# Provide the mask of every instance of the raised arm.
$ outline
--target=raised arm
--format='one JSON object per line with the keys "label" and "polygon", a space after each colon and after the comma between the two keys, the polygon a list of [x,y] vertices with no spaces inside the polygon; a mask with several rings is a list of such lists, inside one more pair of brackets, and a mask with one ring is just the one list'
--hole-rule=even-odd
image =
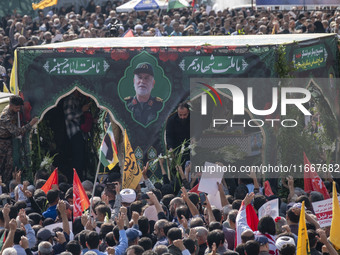
{"label": "raised arm", "polygon": [[181,189],[182,193],[182,197],[185,202],[187,205],[189,209],[192,216],[200,215],[199,214],[199,212],[197,208],[192,202],[189,198],[187,191],[185,187],[182,187]]}
{"label": "raised arm", "polygon": [[3,245],[0,253],[2,254],[3,250],[7,248],[12,246],[14,241],[14,237],[17,226],[17,223],[15,219],[12,219],[9,223],[9,233],[6,239],[4,244]]}
{"label": "raised arm", "polygon": [[150,191],[156,188],[154,186],[152,183],[149,178],[148,179],[147,173],[149,166],[149,162],[147,162],[146,166],[143,167],[142,175],[143,175],[145,186],[146,186],[148,190],[146,191]]}
{"label": "raised arm", "polygon": [[222,207],[223,207],[229,204],[229,203],[224,192],[223,185],[224,184],[220,183],[217,182],[219,193],[221,201],[221,203]]}
{"label": "raised arm", "polygon": [[207,207],[206,207],[207,209],[209,221],[209,223],[217,220],[215,219],[210,202],[207,196],[206,197],[206,201]]}
{"label": "raised arm", "polygon": [[162,212],[164,213],[164,211],[162,207],[154,193],[151,191],[149,192],[147,192],[147,194],[149,197],[149,198],[153,204],[153,206],[154,204],[157,212],[157,214],[158,214]]}
{"label": "raised arm", "polygon": [[63,231],[67,234],[70,235],[70,231],[68,219],[67,217],[66,206],[65,202],[61,200],[60,199],[57,206],[57,210],[59,210],[62,220],[63,227]]}

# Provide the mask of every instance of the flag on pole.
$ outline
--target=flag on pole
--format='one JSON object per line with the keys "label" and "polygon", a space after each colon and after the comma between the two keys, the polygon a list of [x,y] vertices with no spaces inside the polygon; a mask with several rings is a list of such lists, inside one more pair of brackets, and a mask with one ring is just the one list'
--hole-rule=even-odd
{"label": "flag on pole", "polygon": [[184,8],[189,6],[189,4],[184,0],[185,1],[181,0],[168,0],[168,6],[167,11],[171,10],[169,9]]}
{"label": "flag on pole", "polygon": [[190,192],[192,192],[198,194],[201,192],[198,190],[199,184],[199,183],[190,190],[188,191]]}
{"label": "flag on pole", "polygon": [[54,184],[58,185],[58,168],[56,168],[52,173],[46,182],[41,189],[47,194],[48,191],[51,190],[53,184],[54,186]]}
{"label": "flag on pole", "polygon": [[312,191],[317,191],[324,195],[324,199],[326,199],[330,198],[330,196],[324,184],[324,183],[317,173],[316,169],[312,169],[311,165],[305,153],[303,153],[304,157],[304,188],[305,192],[309,193]]}
{"label": "flag on pole", "polygon": [[18,95],[17,94],[19,93],[18,88],[17,67],[17,50],[15,50],[14,55],[14,59],[12,68],[11,72],[10,83],[10,89],[11,93]]}
{"label": "flag on pole", "polygon": [[88,197],[79,178],[75,169],[73,169],[74,173],[73,180],[73,219],[75,219],[77,217],[82,215],[83,211],[87,210],[89,208],[90,204],[89,198]]}
{"label": "flag on pole", "polygon": [[265,196],[269,197],[274,195],[274,193],[272,191],[269,181],[267,181],[269,180],[265,181],[264,186],[265,192]]}
{"label": "flag on pole", "polygon": [[111,122],[110,124],[103,139],[100,149],[99,157],[100,161],[104,166],[109,168],[110,170],[118,163],[117,150],[117,149],[112,129]]}
{"label": "flag on pole", "polygon": [[4,243],[5,243],[6,237],[6,230],[5,230],[2,235],[0,241],[0,250],[1,250]]}
{"label": "flag on pole", "polygon": [[305,216],[305,201],[302,202],[299,223],[298,233],[297,250],[296,255],[311,255],[309,242],[307,231]]}
{"label": "flag on pole", "polygon": [[253,206],[250,203],[246,208],[247,222],[248,226],[254,231],[256,231],[258,230],[258,226],[259,220],[257,215],[255,211]]}
{"label": "flag on pole", "polygon": [[124,137],[125,155],[124,168],[122,186],[123,189],[128,188],[135,189],[137,186],[142,176],[142,171],[140,170],[138,165],[136,161],[135,155],[132,148],[128,138],[126,130],[125,131]]}
{"label": "flag on pole", "polygon": [[333,182],[333,196],[332,201],[333,199],[332,216],[332,220],[330,232],[330,240],[336,250],[339,250],[340,248],[340,228],[339,230],[340,222],[340,209],[339,202],[337,197],[337,193],[336,184],[337,183]]}
{"label": "flag on pole", "polygon": [[43,9],[47,7],[52,6],[57,4],[58,0],[43,0],[38,3],[37,4],[33,3],[32,2],[32,6],[33,10],[39,9]]}
{"label": "flag on pole", "polygon": [[127,30],[123,36],[124,37],[134,37],[132,29],[128,29],[130,30]]}
{"label": "flag on pole", "polygon": [[191,2],[191,6],[194,7],[195,5],[195,0],[194,0]]}
{"label": "flag on pole", "polygon": [[246,218],[247,224],[253,232],[258,230],[258,226],[259,220],[257,215],[252,205],[250,204],[246,206],[245,207],[244,201],[242,201],[236,220],[236,227],[237,225],[235,232],[235,247],[242,242],[241,239],[241,235],[243,230],[242,228],[242,224],[239,224],[241,218]]}
{"label": "flag on pole", "polygon": [[3,84],[3,92],[6,93],[10,93],[10,90],[8,89],[6,84],[5,83],[4,81]]}

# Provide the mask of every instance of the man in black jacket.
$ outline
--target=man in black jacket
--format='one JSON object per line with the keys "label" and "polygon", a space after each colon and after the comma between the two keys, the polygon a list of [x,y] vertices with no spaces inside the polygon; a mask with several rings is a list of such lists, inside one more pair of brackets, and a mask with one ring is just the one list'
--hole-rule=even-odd
{"label": "man in black jacket", "polygon": [[177,113],[176,113],[169,117],[167,124],[166,131],[166,138],[167,146],[170,150],[176,148],[181,145],[184,141],[185,140],[189,140],[190,138],[190,112],[189,107],[187,103],[180,103],[177,109]]}

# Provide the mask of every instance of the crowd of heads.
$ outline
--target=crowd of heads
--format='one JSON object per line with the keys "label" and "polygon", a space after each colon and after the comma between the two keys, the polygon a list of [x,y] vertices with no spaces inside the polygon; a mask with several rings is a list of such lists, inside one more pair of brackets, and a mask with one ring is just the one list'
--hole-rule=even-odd
{"label": "crowd of heads", "polygon": [[[74,218],[73,213],[74,202],[73,189],[64,175],[59,174],[59,185],[54,185],[46,194],[42,189],[49,175],[46,170],[38,170],[33,181],[22,180],[21,172],[14,172],[12,181],[8,184],[1,183],[0,237],[7,236],[2,248],[2,254],[7,255],[26,254],[37,252],[41,254],[85,255],[104,254],[141,254],[145,255],[170,254],[233,254],[249,255],[270,254],[292,255],[296,254],[301,209],[302,201],[305,205],[308,236],[311,250],[316,254],[320,252],[334,254],[333,245],[328,241],[330,227],[321,228],[313,210],[312,203],[324,200],[323,194],[314,191],[308,195],[300,188],[294,186],[294,180],[291,176],[278,189],[283,194],[286,186],[290,192],[287,197],[274,195],[265,196],[264,188],[253,174],[247,179],[225,179],[217,185],[221,207],[210,202],[209,197],[190,190],[194,188],[201,178],[200,174],[190,175],[190,164],[184,170],[179,167],[181,179],[169,180],[168,175],[163,173],[162,180],[153,184],[148,177],[147,171],[144,167],[143,176],[144,180],[134,189],[121,189],[122,181],[119,167],[115,167],[103,183],[94,185],[90,180],[83,181],[82,185],[91,202],[91,208],[83,212],[82,216]],[[256,215],[265,203],[274,199],[279,199],[279,216],[266,215],[259,218],[254,230],[248,220],[250,216],[245,208],[250,205]],[[325,181],[327,192],[332,193],[330,182]]]}
{"label": "crowd of heads", "polygon": [[318,33],[340,33],[340,9],[334,9],[306,11],[301,8],[292,8],[292,10],[273,10],[244,8],[240,9],[210,10],[204,5],[187,8],[167,10],[154,10],[146,12],[117,12],[116,8],[128,1],[108,1],[101,6],[96,4],[91,0],[88,5],[77,9],[73,6],[63,7],[59,9],[53,8],[49,11],[37,10],[37,16],[14,14],[9,14],[1,19],[0,30],[0,53],[2,63],[0,70],[3,80],[7,82],[9,73],[13,63],[13,51],[19,47],[41,45],[81,38],[120,37],[124,36],[127,31],[131,30],[134,36],[198,36],[221,35],[239,35],[250,34],[254,35],[273,34]]}
{"label": "crowd of heads", "polygon": [[[41,189],[50,175],[42,169],[36,173],[34,179],[30,183],[21,176],[21,172],[14,172],[13,179],[10,183],[1,183],[0,237],[7,236],[1,251],[3,255],[30,254],[37,252],[41,255],[60,254],[66,255],[135,254],[243,254],[250,255],[267,254],[296,255],[298,231],[302,201],[306,207],[306,219],[310,246],[313,251],[333,254],[332,245],[328,240],[330,227],[321,228],[313,211],[312,203],[324,200],[323,194],[316,192],[306,193],[301,189],[294,186],[294,180],[290,177],[287,183],[283,182],[275,194],[289,190],[288,196],[265,196],[264,188],[254,175],[247,179],[229,179],[217,184],[221,206],[211,203],[207,196],[189,191],[196,186],[201,178],[200,174],[190,174],[190,163],[185,169],[177,168],[183,173],[169,181],[167,174],[163,174],[160,182],[152,183],[143,170],[144,181],[134,189],[121,189],[122,183],[120,169],[114,169],[104,183],[95,185],[90,181],[84,179],[82,184],[91,202],[91,208],[84,211],[82,217],[73,218],[73,188],[65,176],[59,174],[59,185],[45,192]],[[36,17],[25,15],[9,15],[1,19],[0,40],[0,53],[2,60],[0,71],[5,82],[12,67],[14,50],[20,47],[49,44],[55,42],[67,41],[79,38],[121,37],[130,29],[135,36],[198,36],[224,35],[231,36],[251,34],[340,33],[340,10],[325,10],[305,11],[298,9],[287,11],[276,11],[247,9],[216,11],[207,12],[205,6],[200,6],[195,9],[187,8],[177,10],[122,13],[117,13],[115,8],[124,2],[118,1],[109,1],[103,6],[96,6],[92,0],[88,5],[77,10],[73,7],[53,9],[46,14],[40,9]],[[273,199],[279,199],[279,216],[273,217],[267,215],[260,218],[255,231],[248,225],[244,205],[250,205],[257,214],[262,205]],[[189,111],[187,104],[182,104],[178,109],[179,118],[187,118]],[[328,194],[332,193],[330,182],[325,182]]]}

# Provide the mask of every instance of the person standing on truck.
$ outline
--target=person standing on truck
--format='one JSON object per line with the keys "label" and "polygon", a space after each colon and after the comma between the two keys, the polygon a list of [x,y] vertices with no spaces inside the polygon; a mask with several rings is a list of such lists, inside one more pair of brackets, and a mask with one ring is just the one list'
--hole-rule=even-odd
{"label": "person standing on truck", "polygon": [[17,95],[12,95],[10,99],[9,105],[5,107],[1,113],[0,118],[0,171],[2,175],[2,179],[3,183],[8,183],[11,181],[13,166],[13,155],[12,138],[17,137],[23,135],[31,130],[32,126],[38,122],[38,117],[33,118],[30,122],[22,127],[18,127],[18,112],[20,112],[21,108],[24,104],[23,99]]}

